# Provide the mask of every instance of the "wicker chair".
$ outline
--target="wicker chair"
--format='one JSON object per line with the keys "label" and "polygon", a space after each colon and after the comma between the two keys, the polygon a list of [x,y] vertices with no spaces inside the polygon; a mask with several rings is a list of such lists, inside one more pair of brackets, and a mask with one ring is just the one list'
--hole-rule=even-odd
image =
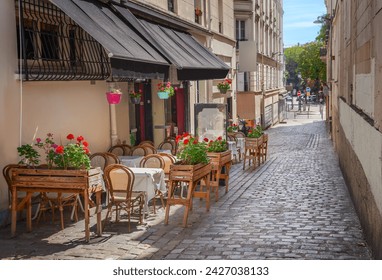
{"label": "wicker chair", "polygon": [[136,155],[139,156],[145,156],[149,153],[146,147],[144,146],[134,146],[131,151],[131,155],[136,156]]}
{"label": "wicker chair", "polygon": [[94,167],[100,167],[103,171],[105,168],[108,164],[108,157],[105,153],[101,152],[96,152],[98,153],[91,154],[89,157],[91,161],[91,166]]}
{"label": "wicker chair", "polygon": [[171,154],[175,155],[176,151],[174,142],[169,140],[166,140],[162,142],[158,145],[158,149],[166,150],[170,150],[171,152]]}
{"label": "wicker chair", "polygon": [[123,165],[117,164],[111,164],[105,168],[104,172],[106,185],[109,192],[109,199],[107,207],[107,212],[106,217],[104,221],[104,226],[108,219],[110,214],[111,216],[114,211],[116,216],[114,221],[119,222],[119,215],[121,210],[126,210],[128,217],[128,231],[131,232],[131,227],[130,222],[131,218],[131,214],[134,213],[134,208],[139,206],[139,223],[142,224],[143,218],[142,214],[142,210],[144,205],[144,192],[133,192],[133,188],[135,176],[131,169]]}
{"label": "wicker chair", "polygon": [[115,145],[111,147],[108,150],[109,153],[112,153],[116,155],[117,156],[122,156],[126,153],[125,152],[123,145]]}
{"label": "wicker chair", "polygon": [[104,152],[104,154],[107,158],[107,165],[114,164],[118,164],[120,163],[120,159],[115,154],[108,152]]}
{"label": "wicker chair", "polygon": [[151,147],[155,147],[154,142],[149,140],[146,140],[142,141],[138,144],[140,145],[147,144],[153,146]]}

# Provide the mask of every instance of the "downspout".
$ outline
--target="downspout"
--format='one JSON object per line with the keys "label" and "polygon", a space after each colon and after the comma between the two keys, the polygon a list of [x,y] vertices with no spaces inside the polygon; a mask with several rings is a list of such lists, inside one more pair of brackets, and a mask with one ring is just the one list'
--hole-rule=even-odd
{"label": "downspout", "polygon": [[[211,23],[212,19],[211,14],[211,1],[204,1],[204,7],[205,11],[207,11],[206,15],[207,25],[208,32],[211,33]],[[211,102],[212,100],[213,102],[212,97],[213,80],[208,80],[207,82],[206,99],[207,103],[210,103],[210,95],[211,97]],[[207,48],[212,51],[212,35],[207,37]],[[208,3],[208,8],[207,6],[206,2]]]}
{"label": "downspout", "polygon": [[25,59],[19,59],[19,69],[20,89],[20,93],[19,120],[19,146],[21,146],[23,133],[22,134],[23,128],[23,61],[25,66],[24,72],[25,71],[26,78],[28,77],[27,68],[26,47],[25,49],[24,42],[24,37],[23,18],[22,5],[22,1],[20,0],[19,3],[19,31],[20,29],[19,36],[19,41],[22,47],[20,48],[19,53],[19,57]]}

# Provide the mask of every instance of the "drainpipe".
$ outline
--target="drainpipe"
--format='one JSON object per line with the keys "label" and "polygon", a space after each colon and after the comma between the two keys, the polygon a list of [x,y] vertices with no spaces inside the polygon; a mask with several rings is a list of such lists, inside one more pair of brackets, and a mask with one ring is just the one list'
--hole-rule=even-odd
{"label": "drainpipe", "polygon": [[[207,23],[207,28],[210,33],[211,31],[211,23],[212,19],[211,14],[211,1],[203,1],[204,7]],[[206,99],[207,103],[210,103],[210,95],[212,101],[212,96],[213,80],[208,80],[207,83]],[[212,51],[212,36],[208,36],[207,39],[207,48]],[[207,6],[208,4],[208,8]]]}

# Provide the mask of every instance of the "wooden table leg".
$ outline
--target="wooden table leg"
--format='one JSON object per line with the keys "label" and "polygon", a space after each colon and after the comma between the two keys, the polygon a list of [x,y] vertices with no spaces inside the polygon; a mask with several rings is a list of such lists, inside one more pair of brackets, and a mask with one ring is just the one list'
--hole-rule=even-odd
{"label": "wooden table leg", "polygon": [[183,227],[187,227],[187,221],[190,208],[192,209],[192,195],[194,186],[192,181],[191,180],[188,184],[188,189],[187,196],[185,204],[185,210],[183,220]]}
{"label": "wooden table leg", "polygon": [[102,209],[101,194],[102,193],[101,191],[97,191],[96,193],[97,217],[97,235],[100,236],[102,235],[102,228],[101,213]]}
{"label": "wooden table leg", "polygon": [[11,236],[14,237],[16,233],[17,214],[17,194],[16,187],[12,187],[12,195],[11,212]]}
{"label": "wooden table leg", "polygon": [[85,241],[88,242],[90,241],[90,237],[89,220],[89,195],[87,190],[85,190],[83,194],[84,198],[85,220]]}

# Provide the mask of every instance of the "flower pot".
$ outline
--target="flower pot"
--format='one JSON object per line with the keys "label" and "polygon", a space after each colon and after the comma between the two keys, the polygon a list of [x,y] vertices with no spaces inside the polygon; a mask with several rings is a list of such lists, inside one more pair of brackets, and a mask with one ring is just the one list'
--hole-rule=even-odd
{"label": "flower pot", "polygon": [[165,91],[161,91],[157,92],[159,98],[162,99],[168,99],[169,97],[169,92]]}
{"label": "flower pot", "polygon": [[228,89],[224,88],[220,88],[222,89],[219,89],[220,93],[222,94],[226,94]]}
{"label": "flower pot", "polygon": [[211,176],[210,181],[210,186],[214,189],[215,197],[215,201],[218,201],[219,195],[218,191],[219,189],[220,184],[220,180],[224,180],[225,182],[225,192],[227,193],[228,191],[229,173],[231,165],[231,152],[232,151],[229,150],[222,152],[207,152],[207,154],[211,161],[210,162],[212,166]]}
{"label": "flower pot", "polygon": [[140,104],[141,98],[142,97],[130,97],[130,100],[132,104]]}
{"label": "flower pot", "polygon": [[121,96],[123,95],[117,93],[107,92],[106,93],[107,99],[109,104],[119,104],[121,100]]}

